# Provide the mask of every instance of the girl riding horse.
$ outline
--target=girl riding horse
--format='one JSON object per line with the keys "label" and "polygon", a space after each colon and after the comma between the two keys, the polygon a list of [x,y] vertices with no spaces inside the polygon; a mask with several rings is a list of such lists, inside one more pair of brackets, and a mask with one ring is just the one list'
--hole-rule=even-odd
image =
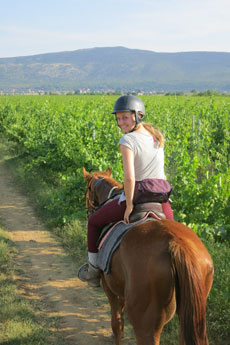
{"label": "girl riding horse", "polygon": [[[123,312],[126,307],[128,318],[134,329],[138,345],[159,345],[161,332],[165,324],[173,318],[174,314],[178,314],[180,329],[180,345],[208,345],[208,341],[206,329],[206,305],[207,297],[211,288],[213,279],[213,265],[211,257],[199,238],[193,230],[173,220],[149,220],[143,224],[132,224],[132,228],[123,236],[120,244],[112,256],[109,273],[101,267],[102,284],[111,306],[111,323],[116,345],[121,345],[124,323]],[[84,168],[83,172],[87,185],[86,195],[88,211],[98,213],[94,210],[105,202],[108,198],[120,185],[112,178],[110,168],[105,172],[88,173]],[[99,260],[103,251],[105,241],[99,254]]]}
{"label": "girl riding horse", "polygon": [[[165,186],[166,180],[164,169],[164,138],[161,132],[148,123],[143,122],[145,115],[145,107],[142,101],[137,97],[130,95],[125,95],[116,100],[112,114],[115,114],[117,124],[125,135],[120,140],[119,144],[123,162],[124,178],[124,192],[119,199],[116,199],[106,204],[91,215],[88,221],[88,263],[82,266],[79,271],[78,276],[82,281],[86,281],[90,286],[97,287],[100,285],[100,271],[97,265],[97,259],[98,255],[97,242],[103,227],[112,222],[117,222],[123,219],[127,223],[129,223],[129,218],[133,210],[134,204],[135,190],[144,180],[150,185],[153,180]],[[161,202],[162,211],[166,219],[173,219],[173,214],[168,199],[171,188],[166,195],[166,199]],[[150,190],[150,196],[153,195]]]}

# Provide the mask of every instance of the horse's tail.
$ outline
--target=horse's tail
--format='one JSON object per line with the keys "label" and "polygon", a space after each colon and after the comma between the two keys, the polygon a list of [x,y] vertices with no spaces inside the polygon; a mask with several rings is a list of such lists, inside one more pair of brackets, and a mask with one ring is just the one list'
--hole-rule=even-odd
{"label": "horse's tail", "polygon": [[206,303],[207,295],[204,282],[205,278],[202,274],[198,264],[198,258],[192,247],[186,246],[180,241],[178,241],[174,238],[170,244],[170,249],[174,265],[176,279],[177,281],[176,286],[177,312],[179,317],[180,327],[180,344],[191,345],[209,345],[206,330]]}

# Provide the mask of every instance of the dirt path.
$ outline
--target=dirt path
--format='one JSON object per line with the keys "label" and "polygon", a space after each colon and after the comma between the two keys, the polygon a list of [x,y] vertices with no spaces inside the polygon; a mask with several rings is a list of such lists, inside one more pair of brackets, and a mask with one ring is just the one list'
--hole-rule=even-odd
{"label": "dirt path", "polygon": [[56,239],[44,226],[36,216],[26,197],[16,188],[12,178],[3,162],[0,162],[0,218],[3,225],[7,228],[16,247],[16,260],[20,269],[24,273],[16,279],[23,282],[20,286],[28,298],[37,299],[41,301],[41,308],[50,316],[56,316],[58,319],[58,329],[52,329],[55,338],[63,339],[63,344],[72,345],[92,345],[115,344],[111,334],[109,308],[105,297],[102,288],[96,289],[91,288],[76,277],[77,270],[77,266],[67,255],[61,247]]}

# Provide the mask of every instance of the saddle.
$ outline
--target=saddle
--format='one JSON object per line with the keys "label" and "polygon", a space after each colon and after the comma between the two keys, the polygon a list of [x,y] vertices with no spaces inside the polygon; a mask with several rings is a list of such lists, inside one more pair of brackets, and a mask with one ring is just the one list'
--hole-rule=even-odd
{"label": "saddle", "polygon": [[111,273],[110,272],[110,263],[114,252],[118,248],[123,237],[126,233],[132,229],[135,225],[150,221],[155,221],[161,219],[165,219],[165,216],[163,212],[162,207],[160,203],[145,203],[143,204],[138,204],[134,206],[134,209],[130,216],[130,222],[131,223],[127,224],[122,220],[116,223],[111,223],[104,227],[102,231],[101,235],[98,241],[97,246],[99,250],[97,263],[99,268],[107,274]]}
{"label": "saddle", "polygon": [[[134,208],[129,218],[130,222],[130,223],[134,223],[140,220],[145,218],[149,213],[150,217],[150,218],[161,219],[165,219],[165,216],[162,209],[162,205],[159,203],[154,202],[148,203],[146,203],[134,205]],[[97,242],[97,247],[99,246],[102,240],[106,234],[116,223],[110,223],[104,227]]]}
{"label": "saddle", "polygon": [[133,211],[130,216],[130,223],[135,222],[143,218],[150,212],[154,214],[156,219],[165,219],[165,216],[163,212],[162,205],[161,203],[151,202],[149,202],[147,203],[138,204],[134,205]]}

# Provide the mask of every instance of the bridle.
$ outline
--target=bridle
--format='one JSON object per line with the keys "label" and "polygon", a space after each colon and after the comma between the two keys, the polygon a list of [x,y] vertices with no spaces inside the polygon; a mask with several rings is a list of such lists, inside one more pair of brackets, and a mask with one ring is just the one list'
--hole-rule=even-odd
{"label": "bridle", "polygon": [[[86,192],[86,201],[87,215],[88,217],[94,212],[101,207],[106,203],[111,200],[114,196],[121,193],[121,188],[120,188],[117,186],[113,186],[109,191],[107,195],[102,202],[97,201],[96,198],[95,191],[105,179],[106,178],[100,177],[102,178],[97,179],[92,189],[92,185],[96,178],[92,177],[91,178],[88,182],[88,186]],[[116,193],[113,192],[116,190]]]}
{"label": "bridle", "polygon": [[[94,210],[99,206],[97,205],[96,205],[94,200],[91,200],[90,195],[91,190],[92,192],[92,183],[94,179],[93,177],[89,180],[88,185],[86,192],[86,202],[87,214],[89,210],[90,205],[93,210]],[[94,186],[94,190],[97,184],[98,185],[101,181],[102,183],[103,178],[101,178],[97,180]]]}

